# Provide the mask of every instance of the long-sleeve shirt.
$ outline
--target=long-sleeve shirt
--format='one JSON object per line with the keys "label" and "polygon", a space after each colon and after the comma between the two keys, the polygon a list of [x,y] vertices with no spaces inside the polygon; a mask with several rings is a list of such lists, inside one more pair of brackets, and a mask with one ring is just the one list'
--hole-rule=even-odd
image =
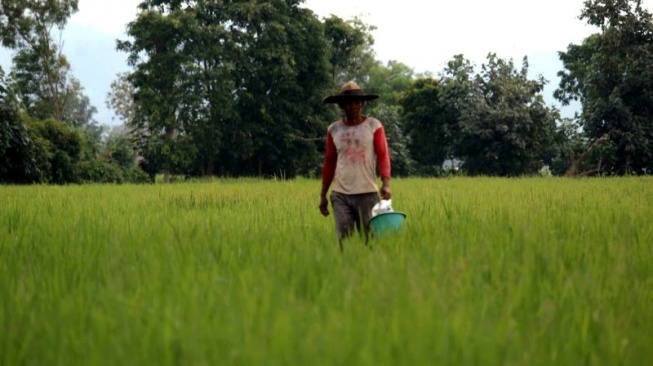
{"label": "long-sleeve shirt", "polygon": [[333,182],[333,191],[348,194],[357,194],[377,192],[378,188],[376,181],[376,169],[378,165],[381,178],[390,178],[391,168],[387,142],[384,129],[380,121],[374,118],[368,117],[357,125],[349,125],[343,119],[333,123],[327,129],[327,142],[322,173],[322,183],[328,186]]}

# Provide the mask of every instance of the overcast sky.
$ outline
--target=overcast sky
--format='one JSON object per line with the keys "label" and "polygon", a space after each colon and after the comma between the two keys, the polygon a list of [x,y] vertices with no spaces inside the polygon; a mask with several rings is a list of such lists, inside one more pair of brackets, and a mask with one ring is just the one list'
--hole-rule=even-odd
{"label": "overcast sky", "polygon": [[[455,54],[463,54],[479,66],[490,51],[502,58],[513,58],[519,66],[524,55],[529,57],[531,76],[543,74],[551,83],[544,92],[548,103],[555,104],[551,95],[558,81],[555,73],[562,68],[556,53],[565,50],[570,43],[580,43],[584,38],[598,30],[578,19],[585,0],[466,0],[444,1],[410,0],[392,1],[368,0],[306,0],[303,6],[312,9],[320,18],[334,14],[346,20],[358,15],[366,24],[377,27],[374,33],[376,59],[386,62],[390,60],[400,61],[418,72],[430,71],[436,75]],[[127,54],[115,52],[115,39],[126,39],[124,32],[126,24],[135,18],[140,0],[79,0],[79,13],[72,15],[64,34],[64,52],[71,62],[74,74],[81,82],[98,112],[96,119],[101,123],[118,124],[112,113],[105,107],[105,96],[116,73],[130,70],[125,62]],[[0,62],[7,72],[10,54],[3,49]],[[644,0],[642,4],[650,10],[653,0]]]}

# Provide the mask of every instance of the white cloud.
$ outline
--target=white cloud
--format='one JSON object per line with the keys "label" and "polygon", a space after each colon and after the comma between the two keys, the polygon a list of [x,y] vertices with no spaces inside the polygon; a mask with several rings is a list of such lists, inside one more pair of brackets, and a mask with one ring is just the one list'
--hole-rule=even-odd
{"label": "white cloud", "polygon": [[[419,71],[438,70],[454,55],[461,53],[474,61],[483,61],[489,52],[495,52],[501,57],[519,60],[527,54],[562,51],[571,43],[577,43],[596,30],[578,19],[585,0],[468,0],[446,1],[409,0],[393,1],[365,0],[306,0],[303,5],[323,17],[334,14],[346,20],[358,15],[365,23],[378,27],[373,33],[376,40],[375,50],[380,61],[398,60]],[[79,0],[79,11],[70,19],[71,23],[108,35],[117,36],[124,34],[126,24],[135,18],[140,0]],[[653,0],[644,0],[643,5],[650,9]]]}
{"label": "white cloud", "polygon": [[70,18],[70,23],[94,30],[94,31],[113,36],[124,34],[127,23],[135,19],[138,10],[137,7],[141,0],[79,0],[78,9],[80,10]]}
{"label": "white cloud", "polygon": [[[577,43],[598,29],[588,26],[578,18],[585,0],[467,0],[445,1],[403,0],[397,2],[366,0],[307,0],[304,5],[320,16],[336,15],[347,20],[357,15],[366,23],[377,27],[373,34],[376,40],[375,50],[380,60],[398,60],[419,71],[438,70],[454,55],[461,53],[474,61],[483,61],[489,52],[495,52],[499,57],[519,60],[527,54],[564,51],[569,43]],[[653,0],[644,0],[643,4],[649,8]]]}

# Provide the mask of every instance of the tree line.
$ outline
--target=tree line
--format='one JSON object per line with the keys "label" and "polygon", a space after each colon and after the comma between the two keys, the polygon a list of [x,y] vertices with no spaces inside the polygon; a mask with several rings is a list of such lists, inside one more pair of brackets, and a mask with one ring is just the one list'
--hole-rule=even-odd
{"label": "tree line", "polygon": [[541,77],[529,78],[527,57],[518,64],[491,53],[479,67],[461,55],[455,55],[438,74],[417,74],[401,61],[380,62],[374,58],[372,27],[356,18],[347,21],[335,16],[320,19],[299,0],[145,0],[140,3],[138,16],[126,26],[128,39],[117,41],[116,50],[125,53],[132,71],[117,75],[106,102],[123,121],[123,132],[109,134],[92,117],[96,111],[73,74],[60,45],[55,42],[53,29],[62,29],[77,7],[77,0],[42,1],[15,0],[4,6],[4,18],[0,17],[0,38],[3,46],[15,50],[9,75],[0,70],[0,183],[149,182],[157,174],[193,177],[209,176],[312,177],[319,175],[326,126],[340,116],[336,107],[322,105],[321,100],[348,80],[355,80],[367,91],[382,97],[366,106],[365,113],[380,118],[386,128],[395,176],[440,176],[448,174],[519,176],[545,172],[557,175],[600,175],[649,174],[653,169],[653,25],[650,13],[636,0],[586,0],[579,19],[597,27],[598,32],[558,53],[564,68],[554,97],[565,105],[577,100],[583,108],[572,118],[562,118],[556,108],[546,105],[542,92],[548,81]]}

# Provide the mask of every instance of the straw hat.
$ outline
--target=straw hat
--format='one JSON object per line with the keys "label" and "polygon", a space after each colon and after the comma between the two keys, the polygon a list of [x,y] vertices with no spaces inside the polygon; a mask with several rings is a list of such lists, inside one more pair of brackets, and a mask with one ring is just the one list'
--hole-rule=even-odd
{"label": "straw hat", "polygon": [[341,103],[353,101],[368,101],[373,100],[378,98],[378,95],[370,94],[364,94],[360,87],[355,83],[355,82],[351,81],[344,84],[341,88],[339,94],[329,96],[323,99],[323,103]]}

